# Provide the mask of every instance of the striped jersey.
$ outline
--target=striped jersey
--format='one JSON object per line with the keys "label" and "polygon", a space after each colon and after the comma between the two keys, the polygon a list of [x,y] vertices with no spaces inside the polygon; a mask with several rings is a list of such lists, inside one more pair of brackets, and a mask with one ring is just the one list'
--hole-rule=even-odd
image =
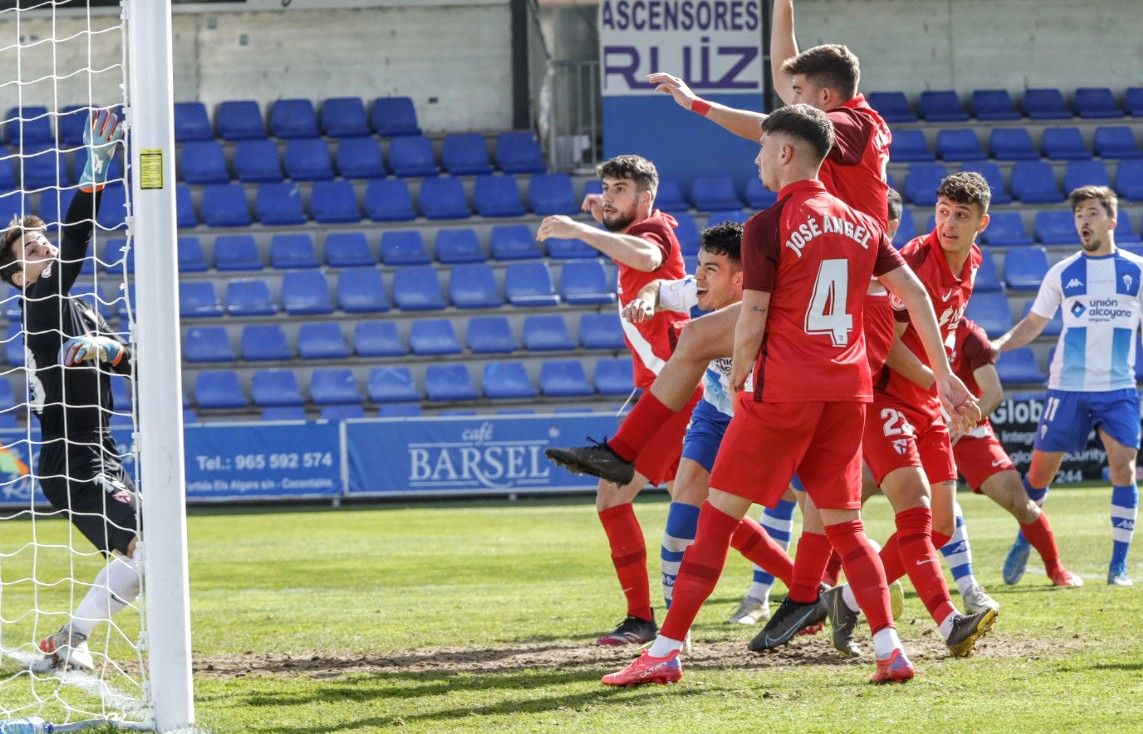
{"label": "striped jersey", "polygon": [[[735,395],[730,384],[732,357],[728,356],[710,360],[703,378],[703,399],[722,414],[733,417],[734,411]],[[689,314],[697,305],[697,285],[693,276],[688,276],[682,279],[662,282],[659,291],[659,304],[661,309]],[[745,387],[747,391],[752,390],[752,375],[747,380]]]}

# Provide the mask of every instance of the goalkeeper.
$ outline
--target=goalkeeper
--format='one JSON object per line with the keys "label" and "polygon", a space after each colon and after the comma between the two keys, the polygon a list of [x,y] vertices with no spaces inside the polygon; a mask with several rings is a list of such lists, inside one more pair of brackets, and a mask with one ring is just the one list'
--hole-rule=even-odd
{"label": "goalkeeper", "polygon": [[27,366],[31,406],[40,420],[42,441],[37,470],[41,489],[58,514],[64,515],[94,545],[109,558],[64,627],[39,643],[45,657],[32,666],[38,672],[71,668],[94,670],[94,662],[86,641],[93,628],[133,601],[139,593],[142,545],[137,537],[137,509],[134,485],[122,466],[119,452],[108,427],[113,405],[109,372],[132,374],[131,352],[90,304],[70,293],[86,258],[109,165],[123,135],[115,115],[105,111],[93,113],[83,136],[88,162],[66,216],[58,248],[47,241],[45,223],[34,215],[13,221],[0,237],[0,278],[22,291],[27,350],[31,362]]}

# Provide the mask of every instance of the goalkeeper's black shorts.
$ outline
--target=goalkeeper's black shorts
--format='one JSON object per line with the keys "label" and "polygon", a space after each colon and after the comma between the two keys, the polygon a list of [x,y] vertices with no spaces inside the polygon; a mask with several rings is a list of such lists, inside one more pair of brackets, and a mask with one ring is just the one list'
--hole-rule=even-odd
{"label": "goalkeeper's black shorts", "polygon": [[97,446],[73,445],[65,452],[61,443],[49,442],[42,449],[39,463],[40,485],[44,494],[58,513],[65,517],[99,550],[108,555],[113,550],[127,555],[130,544],[139,533],[137,497],[132,479],[123,469],[117,458],[109,456]]}

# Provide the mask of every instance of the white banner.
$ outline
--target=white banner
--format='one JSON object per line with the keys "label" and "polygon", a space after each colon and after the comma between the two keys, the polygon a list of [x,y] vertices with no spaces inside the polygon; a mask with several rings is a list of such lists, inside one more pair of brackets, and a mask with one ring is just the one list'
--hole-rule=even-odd
{"label": "white banner", "polygon": [[655,93],[645,80],[652,71],[665,71],[681,77],[696,93],[758,93],[762,91],[762,0],[601,0],[598,17],[601,51],[602,96],[647,95]]}

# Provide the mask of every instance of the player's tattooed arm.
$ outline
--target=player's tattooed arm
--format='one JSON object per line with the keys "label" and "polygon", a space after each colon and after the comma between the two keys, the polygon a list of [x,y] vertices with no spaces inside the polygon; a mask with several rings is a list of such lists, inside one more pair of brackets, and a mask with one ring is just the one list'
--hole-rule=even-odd
{"label": "player's tattooed arm", "polygon": [[736,392],[742,390],[755,365],[765,333],[771,293],[747,289],[743,291],[742,305],[736,324],[731,376],[731,386]]}

